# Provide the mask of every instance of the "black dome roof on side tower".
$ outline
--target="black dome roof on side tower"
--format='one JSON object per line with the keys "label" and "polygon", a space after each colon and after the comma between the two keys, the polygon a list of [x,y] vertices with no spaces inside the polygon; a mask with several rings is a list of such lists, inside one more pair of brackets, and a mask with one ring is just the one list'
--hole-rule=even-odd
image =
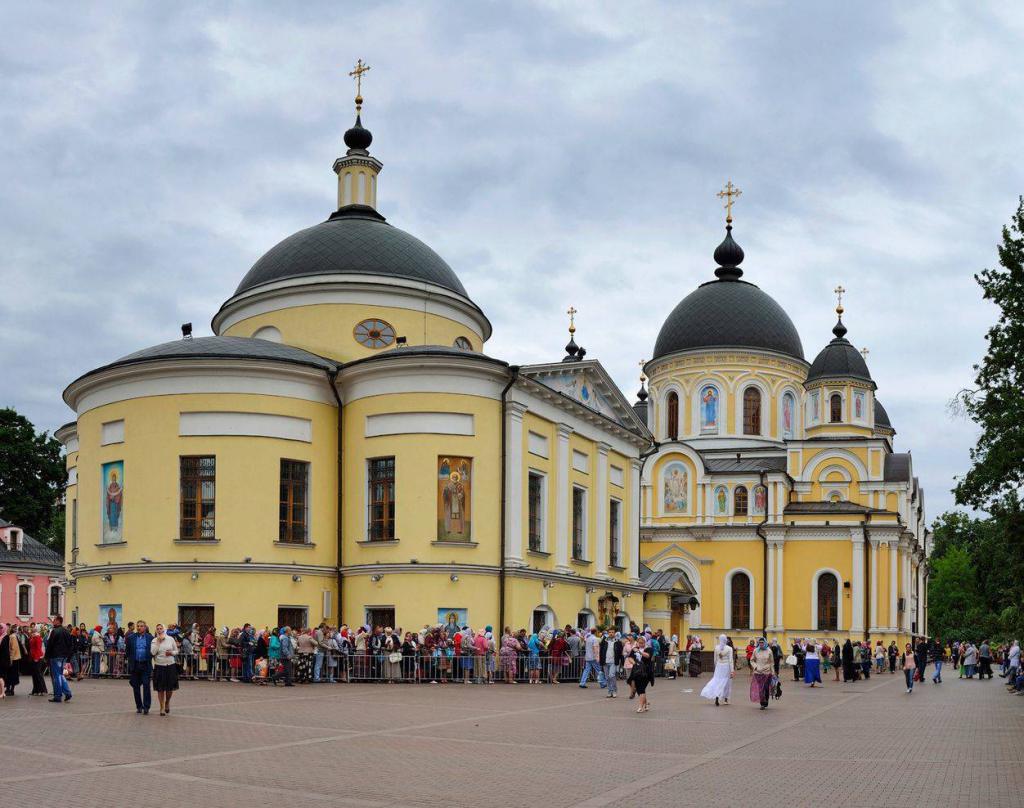
{"label": "black dome roof on side tower", "polygon": [[751,348],[777,352],[800,360],[804,359],[801,339],[794,324],[782,307],[770,296],[753,284],[740,280],[744,270],[738,268],[744,257],[743,250],[732,237],[732,226],[728,224],[725,238],[715,251],[714,258],[719,265],[715,272],[717,280],[704,283],[682,300],[667,317],[657,337],[653,355],[655,359],[682,351],[716,348]]}

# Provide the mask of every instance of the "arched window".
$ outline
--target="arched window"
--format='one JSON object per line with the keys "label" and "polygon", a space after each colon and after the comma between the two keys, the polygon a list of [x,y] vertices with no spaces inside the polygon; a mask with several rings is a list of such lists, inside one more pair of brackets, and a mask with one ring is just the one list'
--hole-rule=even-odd
{"label": "arched window", "polygon": [[18,616],[29,616],[32,614],[31,605],[31,585],[24,583],[18,586],[17,592]]}
{"label": "arched window", "polygon": [[674,440],[678,438],[679,430],[679,399],[677,393],[673,391],[668,394],[666,401],[667,411],[667,436],[670,440]]}
{"label": "arched window", "polygon": [[817,599],[818,630],[838,630],[838,582],[835,574],[826,572],[821,574],[818,580]]}
{"label": "arched window", "polygon": [[743,434],[748,435],[761,435],[761,393],[756,387],[749,387],[744,391],[743,400]]}
{"label": "arched window", "polygon": [[738,571],[731,577],[731,628],[747,630],[751,628],[750,622],[751,618],[750,611],[750,580],[747,574]]}
{"label": "arched window", "polygon": [[742,486],[737,486],[734,491],[733,497],[734,507],[734,515],[747,515],[748,509],[748,493],[746,487]]}
{"label": "arched window", "polygon": [[830,423],[837,423],[842,422],[842,398],[840,394],[835,393],[830,396]]}

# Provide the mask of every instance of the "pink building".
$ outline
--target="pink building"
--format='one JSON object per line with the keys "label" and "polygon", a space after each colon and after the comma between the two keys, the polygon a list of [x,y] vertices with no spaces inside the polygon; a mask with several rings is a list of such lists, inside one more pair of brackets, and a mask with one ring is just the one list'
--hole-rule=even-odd
{"label": "pink building", "polygon": [[21,528],[0,518],[0,623],[26,624],[32,622],[49,622],[52,615],[63,614],[64,602],[64,560],[57,554],[26,534]]}

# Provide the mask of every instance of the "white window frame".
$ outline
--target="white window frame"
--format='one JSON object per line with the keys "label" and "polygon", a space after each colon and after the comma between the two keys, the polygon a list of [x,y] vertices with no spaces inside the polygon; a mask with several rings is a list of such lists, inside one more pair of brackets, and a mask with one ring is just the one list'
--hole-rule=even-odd
{"label": "white window frame", "polygon": [[[63,614],[65,590],[60,584],[53,583],[48,587],[47,596],[47,606],[49,617],[52,617]],[[51,610],[54,589],[58,591],[58,611]]]}
{"label": "white window frame", "polygon": [[611,532],[612,523],[611,518],[609,518],[609,566],[611,566],[611,554],[612,550],[616,550],[616,555],[618,562],[614,567],[623,568],[626,566],[623,550],[623,516],[624,504],[620,497],[609,497],[609,517],[610,517],[617,507],[617,518],[615,520],[615,531]]}
{"label": "white window frame", "polygon": [[527,492],[527,521],[526,528],[527,550],[532,550],[529,545],[530,531],[530,505],[529,484],[531,475],[539,478],[541,490],[540,503],[540,547],[533,552],[548,553],[548,505],[547,501],[548,493],[548,475],[543,471],[528,467]]}
{"label": "white window frame", "polygon": [[[574,484],[572,488],[572,495],[570,501],[570,559],[580,562],[587,562],[592,560],[587,557],[589,542],[588,528],[589,524],[589,493],[586,487]],[[582,514],[581,547],[583,555],[577,558],[573,553],[575,534],[575,491],[581,492],[583,497]]]}
{"label": "white window frame", "polygon": [[838,570],[831,568],[821,568],[815,572],[812,578],[810,607],[811,611],[811,625],[814,631],[832,630],[830,629],[821,629],[819,625],[818,598],[819,581],[822,575],[831,573],[835,576],[837,583],[837,627],[835,631],[839,632],[844,631],[844,619],[843,608],[844,594],[843,577]]}
{"label": "white window frame", "polygon": [[[34,595],[35,585],[28,581],[18,581],[15,590],[16,601],[15,604],[15,611],[18,617],[23,619],[27,619],[33,617],[34,599]],[[20,593],[23,586],[29,589],[28,613],[22,613],[20,609]]]}
{"label": "white window frame", "polygon": [[[745,568],[733,568],[726,574],[724,583],[725,605],[723,617],[723,625],[726,630],[752,631],[756,620],[755,606],[756,602],[756,580],[751,571]],[[732,622],[732,581],[735,576],[742,573],[746,575],[750,583],[748,611],[749,617],[749,627],[733,627]]]}

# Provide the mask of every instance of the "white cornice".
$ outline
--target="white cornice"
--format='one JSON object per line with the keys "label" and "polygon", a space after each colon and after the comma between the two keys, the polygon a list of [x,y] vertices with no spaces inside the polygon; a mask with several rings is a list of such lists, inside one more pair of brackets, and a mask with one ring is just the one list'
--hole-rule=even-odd
{"label": "white cornice", "polygon": [[445,393],[478,396],[494,400],[500,399],[502,390],[508,379],[509,371],[507,365],[481,359],[476,354],[422,354],[410,348],[404,357],[401,352],[407,349],[395,348],[385,358],[358,361],[342,368],[337,378],[337,384],[343,401],[347,404],[359,399],[382,395],[410,393]]}
{"label": "white cornice", "polygon": [[105,575],[156,573],[229,572],[236,573],[295,574],[336,577],[339,568],[331,566],[300,564],[282,564],[202,561],[204,562],[170,562],[99,564],[87,566],[76,566],[70,571],[73,578],[97,577]]}
{"label": "white cornice", "polygon": [[300,306],[324,304],[354,304],[397,307],[435,314],[461,322],[476,333],[484,341],[490,338],[492,330],[490,322],[483,313],[470,299],[438,285],[404,278],[358,274],[326,274],[289,278],[262,285],[234,296],[224,303],[212,320],[212,329],[216,335],[245,318],[278,310]]}
{"label": "white cornice", "polygon": [[[379,563],[377,564],[354,565],[342,567],[341,572],[343,577],[396,574],[456,574],[479,575],[495,577],[501,573],[498,566],[467,564]],[[643,586],[610,579],[603,579],[558,573],[522,567],[506,567],[506,576],[577,586],[591,586],[600,591],[607,590],[615,590],[642,593],[648,591]]]}
{"label": "white cornice", "polygon": [[280,361],[237,358],[169,358],[112,367],[80,378],[68,386],[64,392],[64,401],[80,415],[92,409],[119,401],[152,396],[215,393],[237,393],[288,397],[336,406],[325,372],[311,367]]}

